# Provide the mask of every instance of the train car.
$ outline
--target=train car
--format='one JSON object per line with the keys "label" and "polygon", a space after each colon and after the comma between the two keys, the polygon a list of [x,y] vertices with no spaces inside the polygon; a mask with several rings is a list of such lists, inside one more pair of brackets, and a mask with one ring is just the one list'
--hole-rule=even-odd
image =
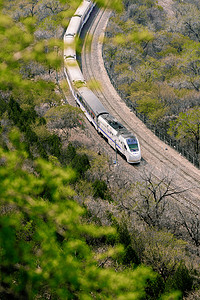
{"label": "train car", "polygon": [[81,17],[77,16],[73,16],[70,21],[66,31],[65,33],[65,37],[67,37],[69,35],[74,37],[78,35],[79,35],[80,31],[82,26]]}
{"label": "train car", "polygon": [[[65,59],[64,62],[64,73],[68,83],[70,89],[73,96],[76,98],[76,94],[75,91],[78,86],[81,86],[86,84],[85,80],[79,66],[77,61],[75,61],[77,60],[72,58],[70,59]],[[76,99],[75,99],[76,101],[78,100]]]}
{"label": "train car", "polygon": [[100,115],[108,115],[108,111],[106,109],[102,104],[94,93],[86,86],[82,86],[76,90],[76,96],[78,105],[79,105],[84,112],[88,120],[93,124],[96,129],[98,129],[98,120]]}
{"label": "train car", "polygon": [[73,35],[69,35],[69,34],[64,36],[64,60],[73,59],[71,58],[76,59],[76,39]]}
{"label": "train car", "polygon": [[64,62],[64,65],[66,70],[67,76],[68,76],[71,83],[75,87],[77,86],[78,82],[85,82],[85,80],[78,64],[77,60],[73,59],[69,60],[65,60]]}

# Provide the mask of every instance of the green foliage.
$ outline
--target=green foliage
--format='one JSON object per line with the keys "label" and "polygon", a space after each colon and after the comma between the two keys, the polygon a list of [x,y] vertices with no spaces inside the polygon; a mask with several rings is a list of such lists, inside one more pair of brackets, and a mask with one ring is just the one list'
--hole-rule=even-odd
{"label": "green foliage", "polygon": [[[75,174],[71,169],[59,168],[40,159],[36,160],[33,166],[35,170],[33,174],[26,171],[26,154],[23,150],[18,134],[12,134],[12,140],[19,149],[12,152],[5,152],[0,148],[2,162],[0,168],[0,180],[1,214],[0,223],[1,229],[0,233],[1,255],[1,279],[2,283],[0,295],[2,299],[30,299],[50,297],[54,299],[91,299],[95,298],[140,299],[144,297],[146,280],[155,277],[149,269],[141,267],[133,271],[116,272],[111,269],[103,269],[98,267],[92,253],[83,236],[85,234],[97,237],[114,234],[113,229],[87,225],[81,222],[81,217],[85,211],[71,199],[74,193],[69,186],[69,182]],[[109,249],[108,256],[113,257],[120,249]]]}
{"label": "green foliage", "polygon": [[135,250],[134,250],[130,244],[129,244],[125,249],[121,259],[123,264],[126,265],[139,265],[141,263]]}
{"label": "green foliage", "polygon": [[16,25],[10,17],[2,14],[0,14],[1,23],[0,32],[0,39],[1,43],[0,50],[0,88],[4,90],[11,88],[16,85],[18,86],[22,84],[21,79],[19,73],[19,63],[16,58],[18,54],[17,53],[21,51],[30,45],[33,41],[33,37],[30,33],[25,30],[23,31],[20,26]]}
{"label": "green foliage", "polygon": [[181,292],[177,291],[173,292],[172,292],[169,294],[162,295],[160,298],[162,300],[174,300],[174,299],[178,300],[182,300],[182,296]]}
{"label": "green foliage", "polygon": [[115,225],[117,229],[118,235],[118,239],[119,243],[123,244],[126,248],[127,247],[131,244],[131,239],[130,234],[128,230],[127,226],[125,222],[123,222],[120,224],[115,220],[113,220],[114,222],[113,226],[114,225]]}
{"label": "green foliage", "polygon": [[145,42],[147,43],[151,41],[153,41],[154,38],[153,34],[146,29],[141,30],[141,28],[139,32],[139,30],[131,32],[128,35],[124,36],[124,34],[119,34],[113,37],[112,41],[114,45],[122,45],[128,42],[129,43],[133,43],[140,44]]}
{"label": "green foliage", "polygon": [[118,0],[97,0],[96,2],[98,6],[102,7],[106,7],[110,9],[114,10],[118,12],[122,12],[123,10],[123,2]]}
{"label": "green foliage", "polygon": [[198,155],[200,151],[200,109],[199,107],[195,107],[193,108],[188,110],[184,113],[180,113],[177,119],[176,120],[171,122],[170,125],[169,133],[173,136],[174,135],[177,139],[181,140],[183,144],[187,143],[188,142],[192,142],[194,146],[196,154]]}
{"label": "green foliage", "polygon": [[[164,290],[165,285],[164,281],[160,275],[158,273],[157,276],[151,280],[149,280],[147,281],[147,285],[145,291],[146,289],[146,300],[148,299],[155,300],[160,299],[160,297]],[[175,299],[177,298],[173,298],[171,299]]]}
{"label": "green foliage", "polygon": [[132,245],[131,236],[129,232],[125,221],[123,221],[120,223],[114,218],[111,215],[112,225],[116,228],[117,232],[117,242],[118,242],[124,246],[124,251],[119,258],[119,262],[125,265],[130,266],[130,265],[133,266],[139,265],[141,262],[136,251],[134,249]]}
{"label": "green foliage", "polygon": [[88,158],[86,154],[76,154],[76,155],[72,161],[70,165],[77,171],[78,176],[83,177],[84,177],[85,173],[90,167],[90,163]]}
{"label": "green foliage", "polygon": [[76,172],[77,174],[77,178],[84,177],[85,173],[90,167],[90,163],[88,158],[86,154],[78,154],[76,151],[75,147],[70,143],[69,142],[65,155],[66,163],[70,165]]}
{"label": "green foliage", "polygon": [[12,90],[12,96],[20,105],[35,106],[39,106],[46,103],[51,107],[54,105],[59,105],[61,100],[61,96],[57,93],[55,92],[56,86],[53,82],[46,82],[42,80],[33,81],[34,76],[38,75],[44,72],[44,69],[41,70],[38,64],[26,64],[22,64],[21,67],[21,72],[27,79],[27,77],[31,79],[28,84],[26,84],[23,88],[15,86]]}
{"label": "green foliage", "polygon": [[66,159],[69,164],[72,160],[73,160],[76,155],[76,150],[74,146],[70,143],[69,142],[66,153],[65,156],[66,154]]}
{"label": "green foliage", "polygon": [[155,123],[164,116],[165,112],[165,110],[162,103],[158,100],[160,99],[152,98],[150,96],[146,96],[137,101],[138,107],[138,111],[142,113],[148,117],[154,123]]}
{"label": "green foliage", "polygon": [[143,231],[144,250],[142,254],[143,258],[143,261],[145,264],[153,266],[154,271],[161,275],[165,283],[169,277],[173,274],[178,267],[180,263],[184,260],[185,254],[185,247],[186,243],[184,241],[176,239],[173,234],[163,231],[156,231],[152,229],[148,228],[145,233]]}
{"label": "green foliage", "polygon": [[49,153],[55,156],[59,157],[61,153],[61,142],[59,137],[53,134],[49,134],[41,139],[32,128],[31,125],[36,123],[37,122],[44,125],[45,123],[45,119],[43,118],[39,118],[36,113],[32,106],[27,109],[29,110],[23,110],[17,102],[11,97],[11,98],[8,104],[8,115],[9,117],[14,123],[24,134],[27,144],[29,150],[29,154],[32,155],[31,150],[30,152],[30,147],[35,147],[36,149],[43,158],[47,158]]}
{"label": "green foliage", "polygon": [[62,146],[60,139],[57,135],[53,134],[52,134],[47,137],[46,141],[44,141],[46,145],[48,148],[48,152],[49,152],[54,156],[59,158],[61,154],[61,150]]}
{"label": "green foliage", "polygon": [[7,104],[1,97],[0,99],[0,116],[2,116],[7,109]]}
{"label": "green foliage", "polygon": [[111,200],[111,196],[110,196],[106,182],[102,180],[97,179],[93,182],[92,187],[93,185],[93,194],[94,198],[96,198],[101,197],[99,198],[104,199]]}
{"label": "green foliage", "polygon": [[174,290],[178,290],[182,292],[184,294],[187,292],[192,290],[193,283],[193,279],[187,267],[182,263],[180,263],[174,273],[174,274],[169,277],[166,282],[165,287],[165,291],[168,292]]}

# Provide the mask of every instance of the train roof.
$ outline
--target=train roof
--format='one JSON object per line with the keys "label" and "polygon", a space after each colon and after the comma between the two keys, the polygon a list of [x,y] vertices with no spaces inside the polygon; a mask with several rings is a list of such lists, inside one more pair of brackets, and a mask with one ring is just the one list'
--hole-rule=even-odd
{"label": "train roof", "polygon": [[121,135],[126,139],[127,138],[135,138],[134,134],[128,131],[126,127],[125,127],[112,116],[113,115],[107,114],[109,115],[105,115],[101,117],[106,120],[107,123]]}
{"label": "train roof", "polygon": [[69,48],[69,47],[65,49],[64,50],[64,59],[69,60],[67,59],[75,58],[76,60],[76,50],[73,48]]}
{"label": "train roof", "polygon": [[79,82],[85,82],[85,80],[82,73],[77,61],[76,61],[75,57],[74,59],[66,59],[64,60],[64,64],[66,68],[67,75],[68,75],[71,82],[73,82],[74,85]]}
{"label": "train roof", "polygon": [[82,3],[77,9],[74,15],[77,16],[81,16],[79,17],[85,16],[85,15],[90,7],[91,7],[91,1],[84,0]]}
{"label": "train roof", "polygon": [[101,115],[102,114],[108,114],[108,112],[101,102],[99,100],[95,94],[89,89],[86,87],[82,87],[78,89],[79,94],[83,99],[89,106],[95,114],[97,116]]}
{"label": "train roof", "polygon": [[74,36],[78,34],[81,26],[81,18],[78,16],[73,16],[70,21],[66,31],[65,34],[65,36],[69,35]]}
{"label": "train roof", "polygon": [[71,45],[75,44],[75,40],[76,41],[74,36],[68,34],[67,36],[65,33],[64,38],[64,44],[67,45]]}
{"label": "train roof", "polygon": [[70,58],[68,59],[72,58],[76,59],[76,51],[75,47],[68,47],[64,48],[64,52],[63,50],[64,55],[64,59],[67,59]]}
{"label": "train roof", "polygon": [[64,56],[65,60],[67,58],[76,58],[76,38],[74,36],[70,35],[64,35]]}

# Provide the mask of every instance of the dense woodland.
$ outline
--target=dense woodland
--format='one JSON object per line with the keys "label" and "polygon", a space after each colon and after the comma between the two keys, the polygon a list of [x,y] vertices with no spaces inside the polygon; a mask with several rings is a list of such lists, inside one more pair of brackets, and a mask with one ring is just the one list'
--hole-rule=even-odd
{"label": "dense woodland", "polygon": [[140,1],[128,0],[124,1],[125,11],[121,14],[114,13],[109,23],[106,34],[107,38],[104,47],[104,58],[106,67],[112,81],[121,96],[132,109],[140,113],[152,124],[155,131],[158,130],[167,137],[173,140],[178,140],[183,147],[190,153],[199,160],[200,148],[200,65],[199,57],[200,45],[200,23],[199,19],[200,11],[200,6],[199,1],[191,0],[178,1],[174,0],[171,8],[172,12],[169,16],[155,1],[140,0]]}
{"label": "dense woodland", "polygon": [[[200,270],[199,265],[200,229],[198,212],[181,209],[170,202],[170,195],[176,195],[184,192],[181,187],[176,186],[173,174],[165,174],[159,182],[155,180],[150,171],[144,171],[140,181],[130,182],[119,173],[113,173],[113,166],[104,154],[99,155],[92,146],[87,148],[80,141],[70,138],[79,134],[86,135],[85,119],[80,110],[64,103],[68,86],[63,78],[62,65],[63,34],[71,16],[81,1],[47,0],[0,0],[0,114],[1,118],[0,129],[0,229],[1,276],[0,299],[101,299],[200,299]],[[106,63],[112,78],[126,100],[130,101],[154,123],[167,124],[167,130],[180,138],[183,128],[182,119],[199,112],[198,41],[199,7],[198,1],[190,1],[175,2],[176,14],[179,21],[176,26],[166,22],[166,16],[163,11],[154,1],[145,0],[137,1],[124,1],[124,11],[119,1],[111,1],[109,5],[117,10],[110,22],[104,49],[105,61],[110,57],[110,64]],[[124,47],[123,33],[131,39]],[[197,152],[198,144],[193,144]],[[97,1],[103,6],[104,1]]]}

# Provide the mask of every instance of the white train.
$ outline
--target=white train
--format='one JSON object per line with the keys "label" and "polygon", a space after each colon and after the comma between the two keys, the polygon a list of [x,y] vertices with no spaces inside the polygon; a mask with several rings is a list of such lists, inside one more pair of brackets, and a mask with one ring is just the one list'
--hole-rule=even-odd
{"label": "white train", "polygon": [[96,129],[108,142],[115,150],[120,152],[126,159],[130,163],[139,163],[141,159],[141,153],[139,141],[135,135],[129,131],[111,115],[109,113],[96,96],[88,87],[76,59],[76,42],[82,28],[89,16],[94,6],[93,2],[88,0],[84,0],[81,5],[80,5],[71,19],[67,29],[64,35],[64,70],[69,86],[77,104],[78,104],[85,114],[87,118],[93,125]]}

